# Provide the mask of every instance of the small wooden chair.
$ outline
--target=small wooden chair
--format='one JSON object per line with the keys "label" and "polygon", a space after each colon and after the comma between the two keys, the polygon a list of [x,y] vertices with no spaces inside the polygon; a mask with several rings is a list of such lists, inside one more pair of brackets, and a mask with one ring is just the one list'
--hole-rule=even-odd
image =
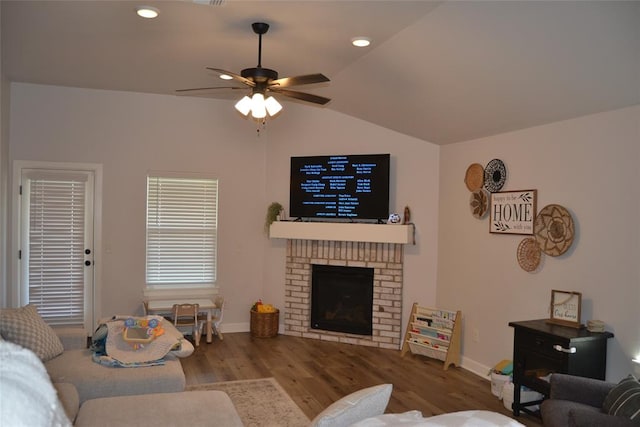
{"label": "small wooden chair", "polygon": [[204,323],[199,320],[199,304],[174,304],[172,310],[173,318],[173,322],[176,328],[191,326],[193,329],[193,336],[195,345],[198,346],[202,332],[202,330]]}

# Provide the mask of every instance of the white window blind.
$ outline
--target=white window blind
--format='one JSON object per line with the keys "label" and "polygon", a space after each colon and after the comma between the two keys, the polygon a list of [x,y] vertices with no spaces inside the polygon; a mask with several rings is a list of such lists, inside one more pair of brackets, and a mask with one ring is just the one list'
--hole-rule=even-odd
{"label": "white window blind", "polygon": [[28,187],[29,206],[28,279],[28,288],[29,302],[36,305],[40,314],[49,324],[60,325],[83,325],[85,302],[84,276],[85,200],[86,181],[44,179],[30,179]]}
{"label": "white window blind", "polygon": [[150,176],[147,181],[147,232],[146,283],[151,286],[198,286],[213,285],[216,278],[217,210],[218,181],[214,179],[195,178],[182,178]]}

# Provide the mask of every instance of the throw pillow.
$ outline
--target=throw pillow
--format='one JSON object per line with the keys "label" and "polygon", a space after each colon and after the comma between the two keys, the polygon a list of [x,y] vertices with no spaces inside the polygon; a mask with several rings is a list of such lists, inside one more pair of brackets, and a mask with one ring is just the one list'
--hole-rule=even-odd
{"label": "throw pillow", "polygon": [[360,390],[346,396],[335,402],[315,417],[311,423],[311,427],[321,427],[325,426],[338,427],[345,427],[367,418],[377,416],[383,414],[388,403],[392,390],[392,384],[382,384]]}
{"label": "throw pillow", "polygon": [[0,334],[7,340],[33,351],[41,360],[45,362],[55,357],[64,351],[63,345],[59,338],[51,327],[45,323],[38,313],[34,305],[29,304],[21,308],[13,309],[0,309]]}
{"label": "throw pillow", "polygon": [[623,416],[633,420],[640,420],[640,383],[633,375],[629,375],[618,383],[608,394],[605,399],[603,405],[603,411],[611,415]]}

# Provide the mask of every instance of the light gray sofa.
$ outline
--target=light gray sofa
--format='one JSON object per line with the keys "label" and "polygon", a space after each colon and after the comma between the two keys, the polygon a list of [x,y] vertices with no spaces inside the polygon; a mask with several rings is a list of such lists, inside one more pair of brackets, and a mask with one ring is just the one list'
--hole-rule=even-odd
{"label": "light gray sofa", "polygon": [[44,363],[53,383],[71,383],[77,391],[80,405],[88,400],[103,397],[157,393],[182,392],[185,387],[185,376],[180,362],[178,358],[170,354],[166,356],[164,365],[140,368],[118,368],[100,365],[92,361],[92,351],[86,348],[86,336],[82,331],[72,330],[55,330],[60,337],[65,349],[63,353]]}
{"label": "light gray sofa", "polygon": [[40,319],[32,305],[20,309],[0,309],[0,396],[0,425],[21,425],[36,426],[55,425],[100,426],[134,426],[210,425],[243,426],[238,414],[228,394],[218,391],[185,391],[185,378],[180,361],[175,355],[166,354],[164,365],[134,368],[110,367],[93,362],[91,351],[86,348],[87,336],[82,330],[53,330]]}
{"label": "light gray sofa", "polygon": [[[203,426],[210,425],[239,426],[243,425],[230,398],[226,393],[218,391],[187,391],[168,393],[154,393],[139,395],[130,395],[89,399],[80,405],[77,391],[72,383],[52,383],[43,364],[33,352],[10,342],[0,340],[0,393],[3,397],[0,406],[0,425],[40,427],[45,426],[83,426],[89,427],[126,426],[130,425],[155,427],[162,426],[191,425]],[[111,368],[120,371],[132,371],[127,368]]]}
{"label": "light gray sofa", "polygon": [[179,359],[175,356],[170,354],[165,357],[165,365],[137,368],[121,368],[105,366],[95,363],[92,359],[92,351],[86,348],[86,335],[82,330],[66,329],[54,329],[64,345],[64,352],[43,364],[47,371],[69,418],[74,420],[81,405],[88,401],[101,398],[150,394],[183,392],[186,382],[183,370]]}

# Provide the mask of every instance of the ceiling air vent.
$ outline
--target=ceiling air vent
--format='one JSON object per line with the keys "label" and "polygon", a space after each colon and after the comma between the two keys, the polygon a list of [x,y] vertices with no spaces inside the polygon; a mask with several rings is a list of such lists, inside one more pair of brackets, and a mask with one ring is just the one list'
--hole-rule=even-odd
{"label": "ceiling air vent", "polygon": [[226,2],[226,0],[191,0],[193,1],[193,3],[205,5],[218,6],[224,6]]}

